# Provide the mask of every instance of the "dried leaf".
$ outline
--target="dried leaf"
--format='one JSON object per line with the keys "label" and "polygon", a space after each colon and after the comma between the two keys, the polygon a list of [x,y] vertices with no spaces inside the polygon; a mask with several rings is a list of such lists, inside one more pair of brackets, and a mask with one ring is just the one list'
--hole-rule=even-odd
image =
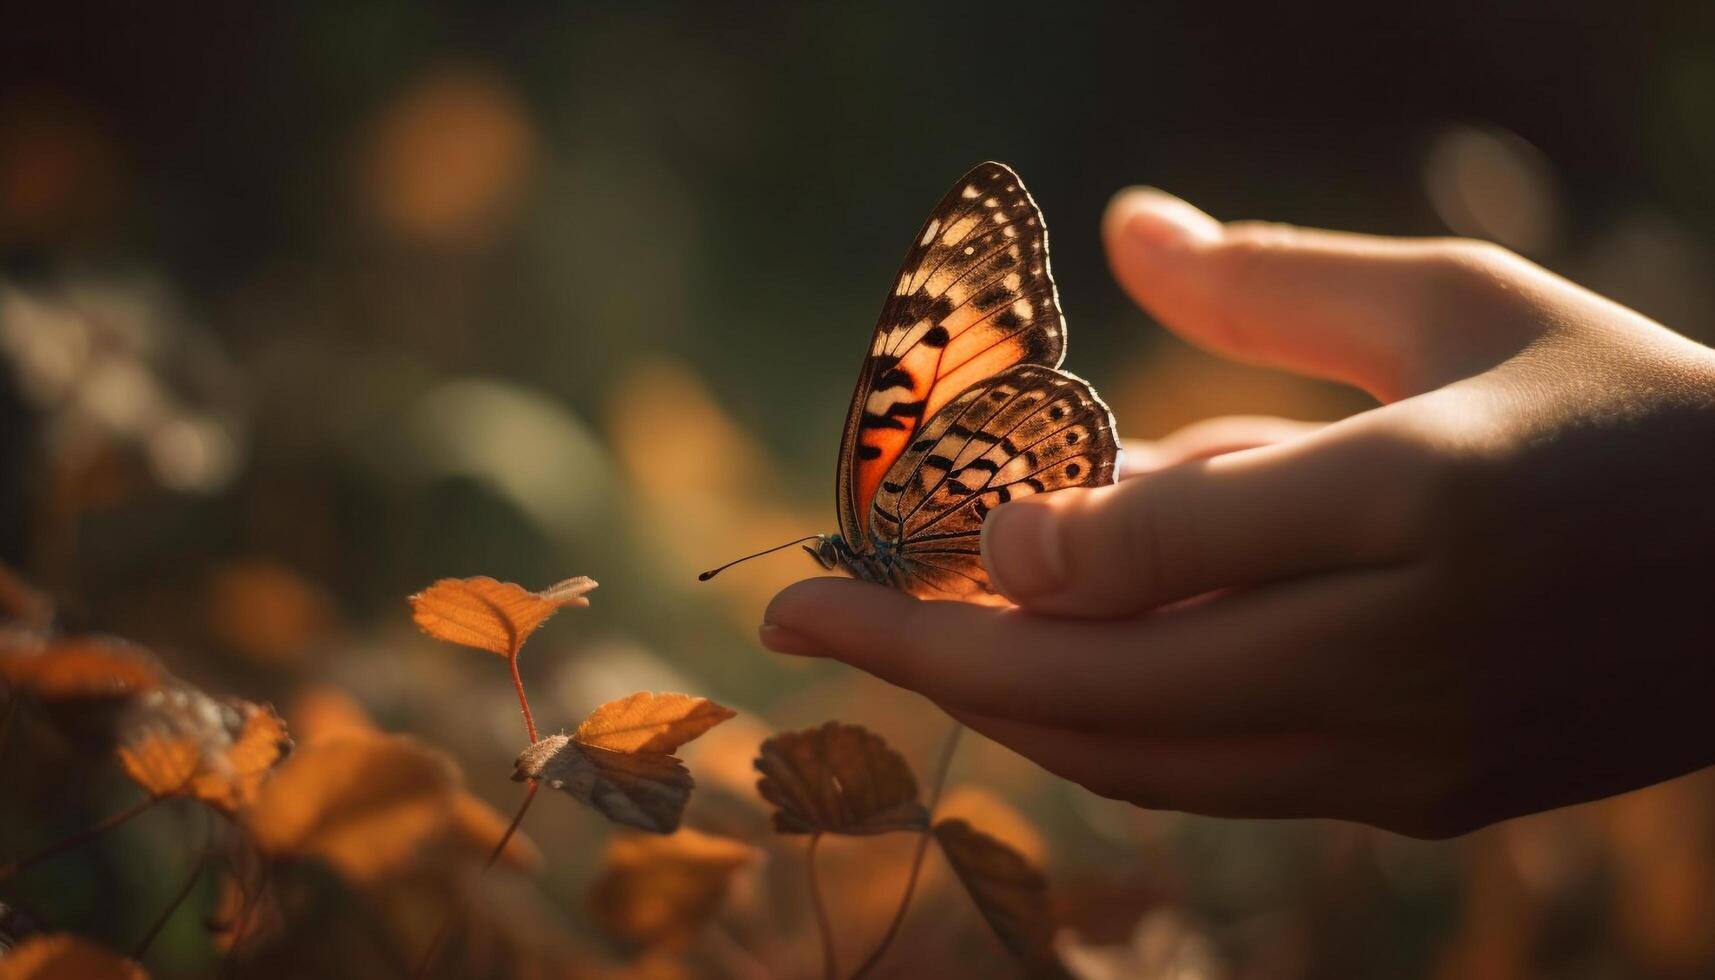
{"label": "dried leaf", "polygon": [[719,909],[734,873],[760,860],[759,850],[728,838],[682,829],[669,836],[626,835],[613,838],[605,850],[600,871],[589,896],[589,911],[596,924],[614,938],[637,947],[686,947]]}
{"label": "dried leaf", "polygon": [[639,692],[630,696],[604,704],[591,713],[571,736],[580,743],[619,752],[671,752],[736,714],[733,710],[705,698],[673,693]]}
{"label": "dried leaf", "polygon": [[980,912],[1003,943],[1027,965],[1033,975],[1066,977],[1053,947],[1055,929],[1049,909],[1046,878],[1011,847],[973,828],[963,819],[948,819],[937,822],[932,830],[946,858]]}
{"label": "dried leaf", "polygon": [[190,796],[231,815],[253,799],[262,780],[292,746],[283,723],[270,707],[232,698],[218,700],[180,682],[145,693],[122,719],[118,755],[126,773],[153,797]]}
{"label": "dried leaf", "polygon": [[514,780],[542,779],[552,788],[562,790],[615,822],[664,835],[677,829],[694,783],[683,763],[668,753],[624,753],[580,744],[568,735],[547,736],[522,752],[515,762]]}
{"label": "dried leaf", "polygon": [[299,751],[268,780],[242,816],[261,850],[273,856],[311,856],[323,859],[353,883],[369,884],[409,865],[426,845],[451,828],[460,788],[458,772],[449,758],[406,736],[350,732],[320,740]]}
{"label": "dried leaf", "polygon": [[515,763],[514,779],[542,779],[619,823],[665,835],[677,828],[694,783],[681,761],[670,752],[735,715],[734,711],[711,701],[681,694],[641,692],[598,706],[572,735],[557,735],[542,739],[522,752]]}
{"label": "dried leaf", "polygon": [[68,932],[33,936],[0,957],[0,980],[147,980],[148,974],[139,964]]}
{"label": "dried leaf", "polygon": [[122,698],[155,688],[162,682],[163,673],[146,649],[112,637],[82,636],[45,641],[35,634],[10,633],[0,645],[0,681],[28,692],[45,702],[107,698]]}
{"label": "dried leaf", "polygon": [[506,657],[514,656],[531,633],[563,606],[588,606],[585,594],[598,586],[591,578],[580,576],[563,581],[536,593],[515,584],[486,577],[440,580],[424,591],[410,597],[415,623],[428,635],[449,642],[490,651]]}
{"label": "dried leaf", "polygon": [[762,743],[754,767],[763,774],[756,787],[764,798],[777,807],[773,824],[780,833],[827,833],[867,835],[903,830],[927,831],[929,814],[918,800],[917,784],[907,763],[879,737],[859,726],[830,722],[820,727],[777,735]]}

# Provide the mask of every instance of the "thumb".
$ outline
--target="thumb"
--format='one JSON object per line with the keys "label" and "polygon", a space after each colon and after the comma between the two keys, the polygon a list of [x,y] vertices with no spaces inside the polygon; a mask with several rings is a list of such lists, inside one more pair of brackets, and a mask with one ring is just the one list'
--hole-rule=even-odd
{"label": "thumb", "polygon": [[1350,383],[1388,402],[1483,371],[1523,348],[1540,330],[1534,317],[1522,315],[1520,282],[1547,277],[1542,270],[1494,245],[1455,239],[1396,239],[1248,222],[1225,225],[1181,199],[1153,189],[1134,187],[1115,196],[1104,219],[1103,235],[1114,276],[1131,297],[1169,328],[1193,342],[1232,357]]}

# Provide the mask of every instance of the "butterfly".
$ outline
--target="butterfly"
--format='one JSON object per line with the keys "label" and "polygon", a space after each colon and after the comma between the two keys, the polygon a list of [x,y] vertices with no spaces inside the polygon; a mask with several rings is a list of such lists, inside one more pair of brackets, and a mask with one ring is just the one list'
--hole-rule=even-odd
{"label": "butterfly", "polygon": [[[804,550],[823,566],[920,596],[1004,605],[988,579],[980,554],[980,528],[987,514],[1010,499],[1071,487],[1093,487],[1114,483],[1118,447],[1111,413],[1087,381],[1062,370],[1066,329],[1050,268],[1047,229],[1041,212],[1017,174],[1003,163],[984,162],[963,175],[935,206],[911,243],[871,338],[846,418],[837,465],[838,534],[813,535],[760,553],[812,541]],[[701,574],[705,581],[735,562]]]}

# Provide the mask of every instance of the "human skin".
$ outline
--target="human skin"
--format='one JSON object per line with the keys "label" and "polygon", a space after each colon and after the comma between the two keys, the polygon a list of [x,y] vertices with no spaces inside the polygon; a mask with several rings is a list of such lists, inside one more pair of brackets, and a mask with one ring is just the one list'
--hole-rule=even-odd
{"label": "human skin", "polygon": [[1025,498],[994,510],[983,527],[983,562],[1015,609],[919,600],[881,586],[829,577],[793,584],[769,604],[759,638],[775,652],[836,658],[931,699],[964,724],[1100,794],[1144,806],[1231,817],[1341,817],[1420,837],[1450,837],[1508,817],[1611,795],[1715,763],[1715,352],[1496,246],[1456,239],[1392,239],[1217,220],[1161,191],[1134,189],[1114,198],[1102,226],[1113,275],[1138,304],[1185,339],[1235,359],[1344,382],[1371,393],[1381,406],[1326,426],[1259,417],[1211,420],[1130,452],[1134,466],[1118,485]]}

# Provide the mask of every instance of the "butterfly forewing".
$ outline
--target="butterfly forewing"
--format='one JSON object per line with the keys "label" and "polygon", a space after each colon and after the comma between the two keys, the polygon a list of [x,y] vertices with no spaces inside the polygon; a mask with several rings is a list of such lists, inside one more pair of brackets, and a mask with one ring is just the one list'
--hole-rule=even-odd
{"label": "butterfly forewing", "polygon": [[1064,353],[1064,328],[1049,265],[1046,228],[1040,212],[1015,172],[1001,163],[981,163],[959,180],[935,207],[911,245],[873,335],[846,422],[839,460],[838,490],[840,530],[852,547],[867,551],[870,509],[883,480],[916,441],[923,425],[970,386],[1018,364],[1058,366]]}
{"label": "butterfly forewing", "polygon": [[1056,369],[1029,364],[1014,366],[961,392],[922,428],[881,481],[872,506],[872,528],[880,539],[895,542],[909,591],[921,596],[986,600],[992,598],[980,557],[979,536],[983,519],[995,506],[1027,495],[1071,487],[1102,486],[1113,482],[1117,444],[1110,412],[1086,381]]}

